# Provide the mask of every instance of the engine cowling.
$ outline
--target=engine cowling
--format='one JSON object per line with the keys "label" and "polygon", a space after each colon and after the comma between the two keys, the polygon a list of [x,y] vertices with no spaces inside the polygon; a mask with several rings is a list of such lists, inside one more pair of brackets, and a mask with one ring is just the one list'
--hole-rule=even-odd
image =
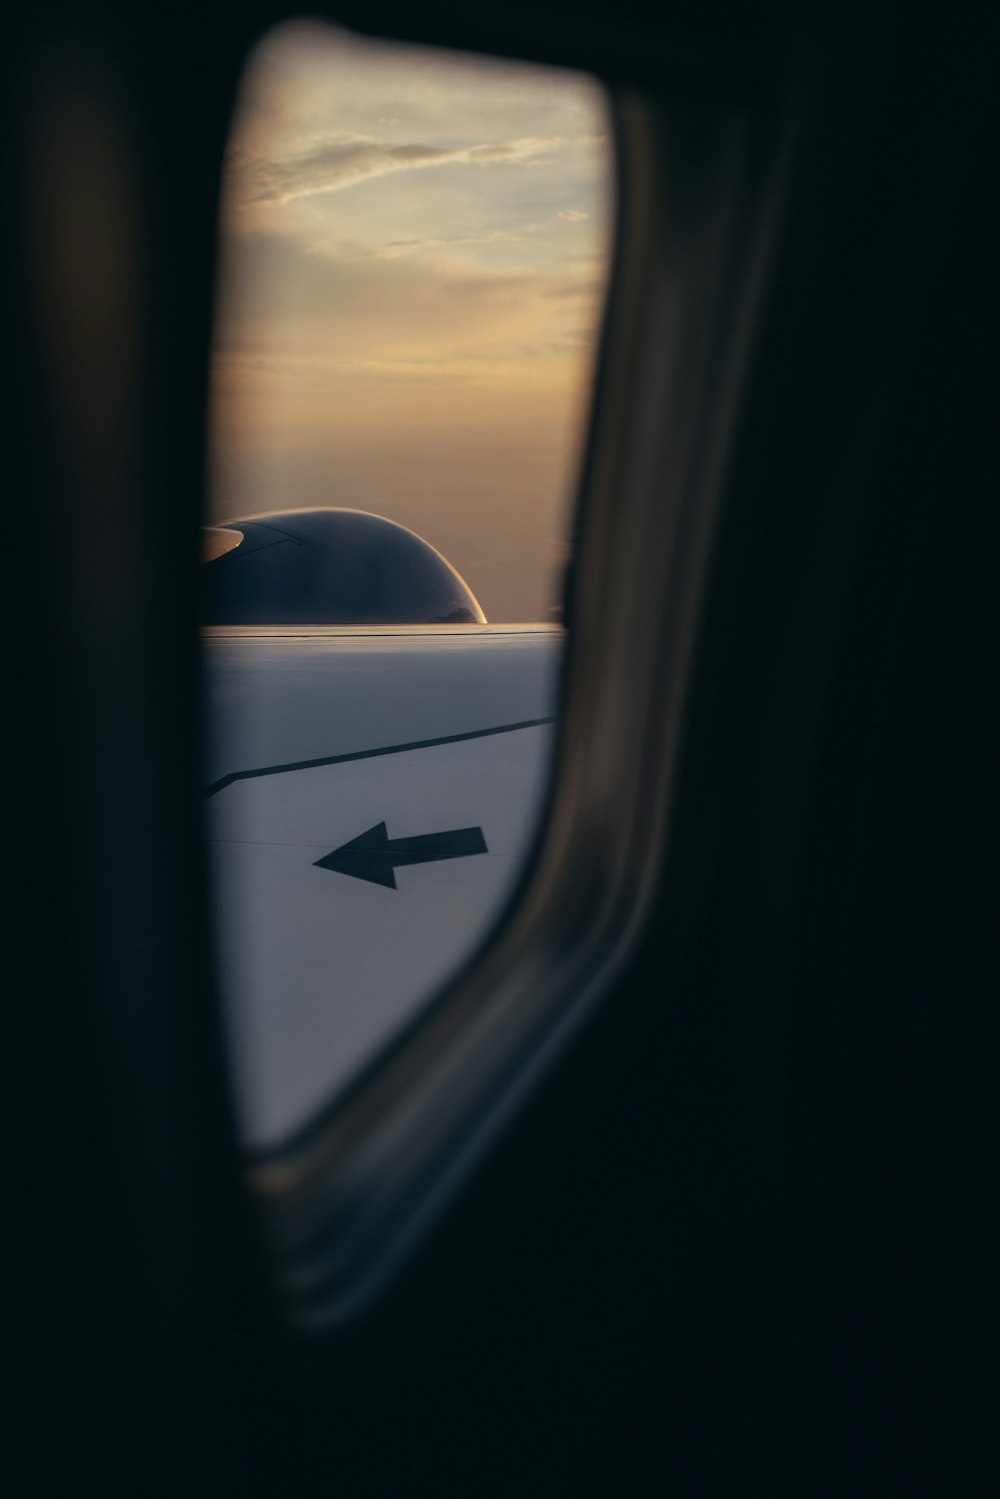
{"label": "engine cowling", "polygon": [[486,616],[471,589],[454,567],[426,540],[400,524],[366,512],[338,507],[269,512],[226,521],[204,529],[201,617],[204,625],[377,625],[486,623]]}

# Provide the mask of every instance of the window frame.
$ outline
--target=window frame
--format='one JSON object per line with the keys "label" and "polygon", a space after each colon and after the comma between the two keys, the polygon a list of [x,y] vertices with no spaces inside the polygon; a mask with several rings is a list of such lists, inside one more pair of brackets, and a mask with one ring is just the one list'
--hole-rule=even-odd
{"label": "window frame", "polygon": [[702,592],[785,169],[778,118],[745,89],[693,102],[680,89],[666,98],[619,89],[609,99],[615,141],[617,221],[577,516],[577,545],[567,601],[568,644],[548,805],[523,880],[481,950],[352,1085],[292,1138],[247,1159],[248,1172],[286,1321],[300,1330],[325,1330],[356,1317],[394,1276],[549,1071],[624,966],[648,914],[665,848],[672,786]]}

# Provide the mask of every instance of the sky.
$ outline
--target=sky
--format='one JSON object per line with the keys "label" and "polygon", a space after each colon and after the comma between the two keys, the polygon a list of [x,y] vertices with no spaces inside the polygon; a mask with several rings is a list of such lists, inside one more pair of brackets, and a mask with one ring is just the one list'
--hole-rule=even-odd
{"label": "sky", "polygon": [[212,387],[213,458],[210,520],[298,506],[344,505],[385,515],[423,534],[460,570],[493,622],[556,619],[561,577],[571,551],[572,517],[608,262],[612,179],[604,94],[590,79],[562,71],[361,40],[311,21],[286,25],[265,38],[248,62],[229,143],[223,188],[220,281]]}

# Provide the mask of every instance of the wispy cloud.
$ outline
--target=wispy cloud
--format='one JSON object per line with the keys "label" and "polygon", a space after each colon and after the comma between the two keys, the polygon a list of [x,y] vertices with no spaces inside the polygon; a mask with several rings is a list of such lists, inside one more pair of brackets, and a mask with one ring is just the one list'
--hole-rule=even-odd
{"label": "wispy cloud", "polygon": [[420,143],[386,144],[364,135],[340,134],[317,139],[299,150],[279,158],[254,157],[244,151],[230,161],[231,168],[242,178],[240,197],[241,205],[284,204],[298,198],[343,190],[371,178],[406,171],[452,164],[517,164],[536,163],[561,142],[556,138],[524,138],[463,147],[443,148]]}
{"label": "wispy cloud", "polygon": [[604,282],[578,280],[548,287],[540,293],[545,297],[551,299],[566,299],[591,298],[603,294],[604,288]]}
{"label": "wispy cloud", "polygon": [[415,238],[411,239],[388,241],[380,246],[370,249],[365,252],[368,256],[391,259],[429,249],[441,248],[446,245],[447,241],[435,238]]}
{"label": "wispy cloud", "polygon": [[543,224],[527,223],[516,229],[491,231],[483,235],[457,236],[446,239],[436,238],[419,238],[387,241],[381,245],[362,252],[370,257],[390,259],[430,249],[489,245],[521,240],[543,228]]}
{"label": "wispy cloud", "polygon": [[557,212],[556,217],[560,220],[571,222],[581,222],[587,220],[589,216],[587,213],[578,210],[570,209],[565,209]]}

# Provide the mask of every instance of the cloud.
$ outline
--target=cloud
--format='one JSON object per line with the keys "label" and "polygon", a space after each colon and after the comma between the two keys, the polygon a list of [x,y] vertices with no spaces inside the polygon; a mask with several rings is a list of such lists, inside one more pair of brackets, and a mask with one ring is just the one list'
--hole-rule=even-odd
{"label": "cloud", "polygon": [[429,249],[490,245],[520,240],[544,227],[536,223],[527,223],[516,229],[504,230],[494,230],[482,235],[458,236],[447,239],[428,237],[386,241],[381,245],[365,250],[364,254],[370,257],[391,259]]}
{"label": "cloud", "polygon": [[417,143],[387,145],[365,135],[341,134],[319,138],[303,148],[285,156],[271,159],[241,151],[230,156],[230,168],[243,181],[238,188],[241,205],[285,204],[299,198],[342,190],[368,179],[400,172],[451,164],[534,164],[561,141],[557,138],[525,138],[463,147],[443,148]]}
{"label": "cloud", "polygon": [[548,288],[541,294],[550,299],[567,299],[588,298],[604,294],[606,281],[595,281],[587,280],[558,284]]}
{"label": "cloud", "polygon": [[370,249],[365,253],[371,256],[382,258],[394,258],[427,249],[442,248],[447,242],[443,240],[434,238],[414,238],[412,239],[388,241],[381,246]]}
{"label": "cloud", "polygon": [[359,363],[432,368],[487,366],[513,371],[526,345],[546,360],[557,353],[552,344],[580,326],[579,304],[549,296],[565,279],[536,268],[504,266],[493,268],[445,261],[438,254],[401,251],[399,258],[368,253],[321,253],[274,231],[240,240],[223,272],[215,348],[224,355],[281,362],[317,361],[325,370]]}
{"label": "cloud", "polygon": [[587,213],[571,209],[559,210],[555,215],[557,219],[570,222],[579,222],[587,220],[589,216]]}

